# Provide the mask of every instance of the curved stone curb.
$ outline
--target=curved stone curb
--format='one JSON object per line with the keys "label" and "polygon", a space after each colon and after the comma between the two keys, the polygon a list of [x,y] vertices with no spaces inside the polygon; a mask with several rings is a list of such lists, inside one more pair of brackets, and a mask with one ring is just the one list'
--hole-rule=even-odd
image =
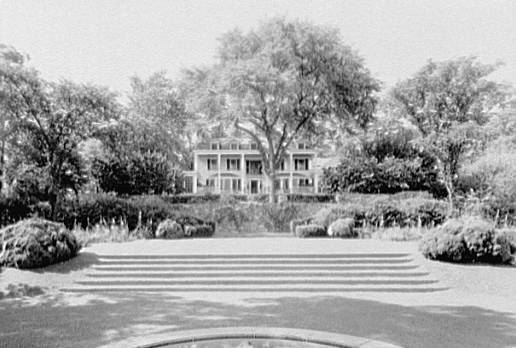
{"label": "curved stone curb", "polygon": [[[162,335],[162,340],[157,336],[151,337],[156,343],[139,344],[135,342],[128,345],[136,344],[133,348],[165,348],[173,344],[179,344],[192,343],[214,339],[277,339],[327,345],[331,347],[344,348],[402,348],[402,347],[387,343],[366,338],[328,332],[301,329],[285,328],[270,328],[266,327],[262,328],[248,327],[230,327],[226,328],[212,328],[172,332],[166,335]],[[124,342],[126,347],[128,342]]]}

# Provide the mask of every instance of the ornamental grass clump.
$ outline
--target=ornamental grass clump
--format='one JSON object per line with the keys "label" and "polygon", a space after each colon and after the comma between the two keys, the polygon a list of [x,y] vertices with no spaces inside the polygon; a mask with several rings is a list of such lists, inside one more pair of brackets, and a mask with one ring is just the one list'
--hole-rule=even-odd
{"label": "ornamental grass clump", "polygon": [[42,219],[33,218],[31,219],[23,220],[15,224],[6,227],[0,230],[0,241],[1,245],[0,256],[0,266],[14,267],[22,269],[35,268],[40,268],[68,260],[76,256],[81,248],[80,244],[72,233],[62,224],[49,221]]}
{"label": "ornamental grass clump", "polygon": [[512,261],[510,236],[504,231],[495,229],[494,223],[485,220],[480,217],[474,216],[469,216],[456,219],[451,219],[441,226],[431,231],[425,235],[421,242],[420,248],[424,256],[430,259],[445,261],[467,263],[509,263]]}

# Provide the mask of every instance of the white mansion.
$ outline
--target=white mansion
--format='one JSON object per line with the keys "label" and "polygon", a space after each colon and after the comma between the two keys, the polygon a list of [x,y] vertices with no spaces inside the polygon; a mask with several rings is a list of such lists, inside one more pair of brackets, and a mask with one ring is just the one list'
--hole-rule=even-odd
{"label": "white mansion", "polygon": [[[261,156],[255,143],[241,141],[227,138],[200,145],[193,152],[194,157],[193,170],[183,172],[186,180],[185,191],[193,193],[222,193],[245,194],[261,194],[269,192],[271,184],[263,172]],[[278,193],[319,193],[319,180],[322,170],[315,165],[317,154],[315,150],[307,148],[304,143],[298,142],[290,147],[284,157],[280,168],[277,172],[276,187]]]}

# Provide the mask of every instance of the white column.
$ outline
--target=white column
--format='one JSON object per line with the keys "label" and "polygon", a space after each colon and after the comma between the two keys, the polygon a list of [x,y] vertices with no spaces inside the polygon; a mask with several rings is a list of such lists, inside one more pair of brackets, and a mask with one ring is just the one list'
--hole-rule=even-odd
{"label": "white column", "polygon": [[221,160],[221,154],[219,154],[217,155],[218,173],[218,193],[222,193],[222,189],[221,174],[221,169],[222,165]]}
{"label": "white column", "polygon": [[197,180],[198,180],[196,172],[192,177],[192,193],[197,193],[197,188],[198,190],[197,184]]}
{"label": "white column", "polygon": [[245,181],[246,171],[245,156],[243,152],[241,155],[240,163],[241,167],[241,193],[244,194],[245,194],[245,190],[246,180]]}
{"label": "white column", "polygon": [[318,194],[319,181],[318,183],[319,179],[318,174],[314,174],[313,178],[314,182],[314,193]]}
{"label": "white column", "polygon": [[289,169],[289,189],[290,193],[294,193],[293,188],[293,176],[294,166],[293,153],[290,153],[289,156],[290,160]]}

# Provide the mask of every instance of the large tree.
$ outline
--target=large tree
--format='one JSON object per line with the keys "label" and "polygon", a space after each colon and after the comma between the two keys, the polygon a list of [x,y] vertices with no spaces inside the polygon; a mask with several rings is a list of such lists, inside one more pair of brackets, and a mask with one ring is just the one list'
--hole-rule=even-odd
{"label": "large tree", "polygon": [[349,47],[343,44],[336,30],[300,21],[287,21],[283,19],[273,19],[246,33],[236,30],[227,33],[221,37],[217,63],[208,69],[190,70],[190,77],[197,78],[202,89],[196,92],[198,111],[227,124],[231,124],[256,143],[262,158],[264,171],[269,180],[271,203],[276,200],[275,184],[276,174],[287,149],[296,139],[323,130],[331,120],[365,126],[372,117],[376,103],[375,92],[379,90],[379,84],[364,66],[362,59]]}
{"label": "large tree", "polygon": [[440,177],[447,190],[450,209],[450,214],[453,210],[454,184],[462,161],[482,139],[482,133],[479,127],[487,122],[493,113],[499,111],[507,100],[506,86],[486,79],[499,65],[481,64],[472,57],[440,62],[429,62],[412,77],[397,84],[391,92],[395,105],[401,109],[401,113],[408,117],[418,128],[421,135],[420,142],[435,158]]}
{"label": "large tree", "polygon": [[10,116],[10,141],[12,152],[10,156],[10,175],[14,185],[36,187],[47,198],[52,208],[52,214],[55,218],[56,206],[69,190],[77,192],[85,181],[84,167],[78,149],[80,142],[88,138],[97,124],[111,118],[118,116],[118,105],[113,94],[103,88],[64,81],[57,83],[49,83],[40,78],[36,71],[27,68],[20,64],[3,64],[0,68],[0,89],[2,93],[2,110]]}
{"label": "large tree", "polygon": [[[4,186],[5,176],[4,178],[5,170],[6,157],[8,142],[8,138],[12,131],[14,115],[12,111],[9,107],[9,90],[3,78],[0,82],[0,193],[1,193],[5,185]],[[0,44],[0,69],[4,71],[9,71],[22,68],[25,62],[27,57],[16,50],[12,47],[2,44]]]}
{"label": "large tree", "polygon": [[188,149],[185,145],[186,140],[185,129],[189,120],[189,116],[185,109],[184,103],[172,81],[166,76],[165,72],[157,72],[145,79],[135,76],[131,78],[131,92],[129,96],[129,104],[127,110],[127,119],[134,127],[134,131],[138,131],[138,138],[146,147],[164,154],[171,163],[187,162]]}

